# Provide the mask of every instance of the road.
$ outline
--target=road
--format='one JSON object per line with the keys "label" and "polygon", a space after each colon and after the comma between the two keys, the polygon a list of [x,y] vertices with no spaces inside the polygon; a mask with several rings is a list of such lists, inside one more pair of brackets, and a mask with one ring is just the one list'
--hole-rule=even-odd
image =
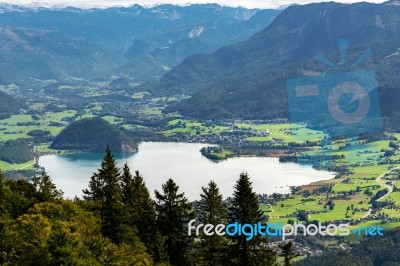
{"label": "road", "polygon": [[362,219],[366,218],[371,215],[372,211],[372,208],[369,208],[367,213],[362,217],[360,218]]}
{"label": "road", "polygon": [[[384,173],[380,175],[376,178],[376,182],[380,185],[387,188],[388,189],[388,193],[387,193],[378,199],[377,200],[377,201],[381,201],[382,200],[388,196],[393,192],[393,186],[387,184],[382,181],[382,178],[387,174],[394,170],[400,169],[400,165],[399,167],[393,168]],[[369,208],[367,213],[362,217],[360,218],[362,219],[366,218],[371,215],[372,211],[372,208]]]}
{"label": "road", "polygon": [[391,185],[389,185],[382,181],[382,177],[383,177],[387,174],[394,170],[400,169],[400,165],[399,167],[393,168],[389,170],[381,175],[377,177],[376,182],[380,185],[387,188],[388,190],[388,192],[384,195],[378,199],[377,200],[377,201],[381,201],[382,200],[388,196],[393,192],[393,186]]}
{"label": "road", "polygon": [[269,217],[272,218],[271,212],[272,214],[274,211],[271,204],[266,204],[269,205],[271,211],[269,213]]}

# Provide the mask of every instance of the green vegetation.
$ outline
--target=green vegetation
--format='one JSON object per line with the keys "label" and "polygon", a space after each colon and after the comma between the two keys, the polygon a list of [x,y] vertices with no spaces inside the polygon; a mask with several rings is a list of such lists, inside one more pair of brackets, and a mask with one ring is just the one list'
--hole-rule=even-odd
{"label": "green vegetation", "polygon": [[211,125],[207,125],[204,123],[199,122],[190,120],[176,119],[168,122],[168,126],[170,129],[161,132],[166,136],[170,136],[176,134],[183,134],[191,136],[198,135],[205,135],[212,134],[217,135],[221,133],[229,130],[230,128],[226,126]]}
{"label": "green vegetation", "polygon": [[[242,173],[235,185],[235,190],[233,194],[232,204],[229,209],[230,216],[228,217],[230,223],[248,224],[253,225],[262,222],[263,216],[259,204],[257,196],[253,191],[252,184],[249,177],[246,173]],[[276,255],[264,246],[266,239],[259,235],[249,239],[244,235],[240,235],[233,237],[233,247],[230,255],[235,264],[240,265],[252,265],[257,266],[262,262],[272,266],[276,264]]]}
{"label": "green vegetation", "polygon": [[6,141],[12,139],[29,138],[33,138],[28,133],[36,130],[49,131],[51,136],[55,136],[61,132],[61,131],[68,123],[67,121],[71,119],[76,115],[77,111],[71,110],[68,110],[60,112],[49,112],[43,115],[25,115],[27,114],[13,115],[6,119],[0,120],[0,141]]}
{"label": "green vegetation", "polygon": [[69,150],[86,151],[99,152],[103,150],[104,143],[106,143],[116,151],[131,152],[136,151],[136,147],[131,140],[126,137],[121,131],[114,127],[103,119],[99,118],[87,118],[74,122],[66,127],[54,140],[51,146],[54,149]]}
{"label": "green vegetation", "polygon": [[201,235],[206,242],[198,241],[187,233],[187,222],[193,219],[214,224],[229,222],[255,223],[262,219],[256,194],[252,190],[251,183],[247,174],[241,174],[236,184],[233,202],[228,206],[223,203],[218,187],[214,182],[210,182],[201,195],[202,200],[195,204],[190,203],[171,178],[163,185],[161,192],[155,191],[156,200],[152,201],[139,171],[133,176],[126,164],[121,171],[117,166],[111,150],[107,147],[105,156],[98,171],[92,177],[88,188],[84,192],[84,199],[66,200],[62,198],[62,192],[56,188],[49,176],[44,173],[29,182],[25,180],[5,180],[0,173],[0,253],[0,264],[5,265],[60,265],[64,264],[85,265],[182,265],[228,265],[258,265],[262,262],[268,262],[268,265],[276,265],[277,254],[264,245],[265,239],[254,238],[251,242],[244,241],[244,235],[235,238],[215,235],[210,243],[205,235]]}
{"label": "green vegetation", "polygon": [[34,168],[34,160],[26,162],[25,163],[17,164],[12,163],[12,164],[4,162],[5,161],[0,161],[0,167],[1,171],[5,171],[20,170],[33,170]]}
{"label": "green vegetation", "polygon": [[5,180],[0,174],[0,235],[0,264],[5,265],[103,265],[107,264],[122,265],[152,265],[152,259],[147,253],[144,245],[135,236],[131,241],[118,245],[101,234],[99,218],[95,213],[91,211],[86,202],[64,200],[48,176],[43,175],[35,179],[33,183],[22,180],[15,181]]}
{"label": "green vegetation", "polygon": [[352,245],[351,252],[344,251],[328,252],[322,256],[316,256],[304,259],[295,264],[299,266],[309,266],[332,265],[398,265],[398,260],[399,256],[398,252],[398,248],[400,244],[400,231],[396,231],[385,236],[373,239],[367,238],[362,239],[359,244]]}
{"label": "green vegetation", "polygon": [[[226,206],[223,202],[223,198],[219,191],[219,189],[217,185],[214,181],[210,181],[207,187],[202,187],[202,192],[200,195],[201,198],[199,202],[199,223],[205,224],[209,224],[216,226],[219,224],[225,224],[227,220]],[[200,236],[201,242],[200,247],[200,251],[206,265],[219,265],[223,264],[224,260],[226,259],[222,251],[227,249],[228,241],[222,236],[216,235],[208,236],[203,233]]]}
{"label": "green vegetation", "polygon": [[205,147],[200,150],[201,154],[207,158],[211,160],[215,160],[216,161],[226,159],[234,156],[233,152],[232,152],[216,146],[212,146],[210,147]]}
{"label": "green vegetation", "polygon": [[20,109],[26,108],[26,105],[23,104],[17,101],[12,97],[4,92],[0,91],[0,118],[5,118],[11,115],[12,114],[17,113],[21,110]]}
{"label": "green vegetation", "polygon": [[307,128],[306,125],[294,124],[254,124],[240,123],[235,125],[240,128],[254,130],[257,132],[265,132],[265,136],[248,137],[247,140],[252,141],[270,141],[274,139],[283,141],[287,143],[290,142],[297,142],[301,143],[307,141],[313,142],[322,140],[326,136],[323,132],[310,129]]}
{"label": "green vegetation", "polygon": [[12,141],[9,141],[5,142],[2,146],[0,143],[0,160],[11,164],[18,164],[25,163],[34,159],[34,155],[33,148],[25,142],[20,140],[16,140]]}
{"label": "green vegetation", "polygon": [[[400,228],[399,210],[399,193],[396,188],[400,178],[398,169],[400,163],[398,159],[399,153],[397,146],[399,142],[393,135],[383,135],[378,137],[374,136],[354,139],[340,139],[333,142],[332,151],[325,151],[315,147],[305,152],[297,153],[298,157],[306,155],[336,155],[338,159],[331,161],[331,168],[337,171],[337,176],[334,180],[314,183],[303,187],[293,188],[291,195],[273,195],[266,200],[268,204],[262,205],[262,210],[268,214],[270,223],[294,221],[309,223],[313,221],[327,222],[344,221],[352,222],[355,228],[365,225],[379,225],[388,230]],[[349,235],[347,241],[354,241],[359,240]],[[332,160],[332,156],[328,156],[327,160]]]}
{"label": "green vegetation", "polygon": [[[300,222],[307,223],[317,221],[325,222],[362,219],[352,227],[357,228],[363,225],[379,225],[385,229],[385,237],[398,228],[400,219],[398,209],[384,206],[374,219],[366,218],[371,207],[371,200],[382,187],[376,180],[379,176],[384,182],[394,179],[397,185],[397,167],[384,165],[352,166],[352,173],[344,174],[333,181],[318,182],[311,190],[312,185],[293,189],[293,195],[282,195],[276,194],[263,199],[252,191],[252,186],[248,174],[241,174],[235,186],[235,191],[230,201],[223,201],[216,184],[212,182],[203,190],[200,201],[193,204],[189,202],[172,179],[163,184],[161,192],[156,191],[156,200],[153,204],[142,177],[137,170],[133,176],[126,164],[122,170],[117,168],[112,152],[108,147],[99,171],[92,176],[84,200],[67,201],[62,199],[62,194],[45,174],[34,179],[32,184],[21,180],[0,182],[0,189],[6,193],[0,193],[0,215],[2,215],[0,233],[5,237],[1,240],[0,251],[0,259],[3,264],[29,264],[33,261],[42,265],[53,265],[62,261],[89,263],[99,265],[107,261],[123,264],[128,259],[138,265],[151,265],[155,263],[168,263],[175,265],[225,265],[229,257],[230,265],[257,265],[268,260],[268,265],[277,265],[280,261],[288,265],[294,261],[301,264],[310,261],[294,252],[292,245],[286,244],[279,245],[280,252],[275,253],[265,246],[266,238],[255,237],[250,241],[245,241],[246,236],[232,237],[216,236],[212,238],[201,234],[198,239],[188,236],[186,224],[189,220],[194,219],[199,222],[212,224],[237,222],[254,224],[268,217],[268,223],[287,222]],[[26,244],[34,243],[42,243],[32,248],[30,257],[21,255],[26,251]],[[353,243],[361,239],[350,236],[344,240]],[[388,199],[396,199],[398,191],[389,194]],[[268,200],[269,204],[259,205],[259,199]],[[8,241],[16,244],[11,249],[10,245],[2,245]],[[47,146],[43,145],[36,148],[46,150]],[[62,235],[65,242],[57,241]],[[1,195],[6,195],[5,205],[3,200]],[[278,253],[283,259],[277,260]],[[390,261],[390,256],[386,260]]]}

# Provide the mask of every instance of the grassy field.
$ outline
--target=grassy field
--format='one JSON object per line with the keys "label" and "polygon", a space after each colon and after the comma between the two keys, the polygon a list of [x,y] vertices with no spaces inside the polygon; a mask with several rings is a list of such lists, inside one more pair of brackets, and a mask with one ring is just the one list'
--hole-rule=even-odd
{"label": "grassy field", "polygon": [[[335,161],[337,165],[349,165],[350,174],[330,181],[318,182],[309,187],[305,186],[300,194],[292,195],[289,198],[277,201],[270,205],[261,205],[262,209],[269,217],[269,223],[287,222],[289,220],[298,221],[298,212],[303,210],[308,213],[307,220],[317,220],[323,222],[358,219],[367,215],[371,198],[363,193],[368,189],[374,194],[383,188],[385,182],[391,182],[399,187],[400,180],[396,180],[399,174],[394,172],[382,177],[382,185],[377,182],[377,178],[400,164],[386,165],[379,164],[383,159],[384,151],[390,149],[388,140],[381,140],[368,143],[353,139],[333,141],[331,146],[332,150],[327,153],[334,155],[344,155],[342,159]],[[309,129],[305,125],[293,124],[259,124],[248,122],[233,122],[220,125],[214,123],[197,121],[185,119],[176,119],[169,122],[167,128],[161,132],[166,138],[178,134],[184,134],[189,136],[202,135],[218,135],[225,132],[239,131],[252,134],[245,140],[260,142],[278,140],[285,143],[294,142],[301,143],[307,141],[318,142],[326,136],[323,132]],[[94,103],[87,106],[84,115],[77,117],[77,110],[68,110],[61,112],[49,112],[42,116],[34,117],[25,114],[14,115],[7,119],[0,120],[0,141],[5,141],[10,139],[29,138],[27,132],[37,129],[50,131],[54,137],[67,125],[70,120],[93,116],[103,108],[101,103]],[[334,208],[324,207],[327,201],[327,193],[312,193],[317,186],[327,186],[332,184],[332,190],[328,197],[333,198]],[[118,117],[109,115],[102,118],[112,124],[131,130],[138,126],[124,124],[124,120]],[[0,168],[6,171],[13,169],[32,169],[33,161],[24,164],[16,165],[0,162]],[[140,111],[148,116],[161,116],[161,107],[151,107]],[[400,192],[393,192],[384,199],[396,202],[400,207]],[[52,152],[48,144],[35,145],[36,150],[41,153]],[[400,218],[400,211],[383,208],[382,212],[396,218]],[[328,154],[314,146],[314,150],[307,150],[308,155]],[[399,227],[400,223],[387,223],[383,225],[388,229]],[[213,154],[224,158],[231,155],[231,151],[223,150],[222,154]],[[163,98],[154,99],[154,102],[165,102],[177,100],[176,99]],[[131,96],[136,99],[143,99],[147,95],[138,93]],[[360,191],[355,195],[351,195],[344,199],[340,197],[351,192]],[[305,196],[301,194],[308,188],[312,195]],[[398,150],[392,159],[400,158],[400,154]],[[381,221],[370,221],[366,224],[377,224]],[[44,106],[38,104],[33,107],[39,109]],[[86,94],[91,94],[91,90],[86,90]],[[400,138],[400,133],[393,135]]]}
{"label": "grassy field", "polygon": [[256,137],[251,137],[246,140],[253,141],[269,141],[273,139],[279,139],[285,142],[298,142],[313,141],[317,141],[322,140],[325,136],[323,132],[318,131],[306,128],[306,125],[292,124],[255,124],[238,123],[236,126],[243,129],[247,129],[254,130],[259,132],[263,131],[267,131],[270,133],[268,136]]}
{"label": "grassy field", "polygon": [[[77,111],[73,110],[67,110],[62,112],[50,112],[43,116],[38,117],[35,121],[31,115],[13,115],[9,118],[0,121],[0,141],[6,141],[12,139],[29,138],[31,137],[26,134],[30,131],[40,129],[40,130],[49,131],[51,135],[56,136],[68,123],[62,119],[66,118],[71,118],[76,115]],[[60,126],[51,125],[52,122],[60,124]]]}
{"label": "grassy field", "polygon": [[[392,150],[389,146],[389,142],[394,140],[381,140],[368,143],[352,139],[333,141],[332,151],[323,151],[319,150],[311,151],[307,151],[307,154],[343,154],[346,158],[335,161],[338,165],[350,165],[350,174],[334,180],[332,191],[330,197],[335,205],[333,210],[325,210],[324,206],[326,202],[326,194],[315,194],[311,193],[311,196],[306,197],[300,194],[291,195],[289,199],[280,200],[271,205],[263,205],[262,208],[270,217],[269,222],[275,223],[280,222],[286,222],[290,219],[296,221],[299,211],[303,210],[308,213],[307,220],[317,220],[323,222],[347,220],[354,220],[365,217],[369,213],[368,209],[372,207],[370,202],[371,198],[364,193],[368,188],[374,196],[380,190],[384,189],[387,183],[393,184],[399,186],[400,180],[397,180],[399,176],[399,171],[393,169],[399,166],[399,164],[379,164],[383,158],[384,150]],[[392,192],[383,200],[389,200],[394,202],[400,207],[400,192]],[[382,212],[394,218],[400,218],[400,210],[395,210],[383,208]],[[388,230],[400,226],[400,222],[389,222],[382,225]],[[335,195],[342,195],[350,192],[358,194],[349,196],[345,199],[334,199]],[[312,191],[315,187],[325,185],[316,183],[314,186],[305,186],[304,189]],[[394,160],[400,155],[397,151],[390,159]],[[370,221],[365,224],[380,224],[380,221]],[[267,128],[259,125],[258,129],[265,129]],[[378,177],[382,178],[379,184],[377,181]]]}
{"label": "grassy field", "polygon": [[[52,136],[58,135],[64,127],[68,125],[68,122],[65,121],[76,116],[77,112],[76,110],[68,110],[61,112],[49,112],[42,116],[40,116],[35,121],[31,115],[14,115],[7,119],[0,120],[0,141],[5,141],[13,139],[30,138],[30,136],[26,134],[30,131],[39,129],[50,132]],[[113,116],[104,116],[103,119],[114,125],[124,123],[124,119]],[[87,118],[95,116],[90,113],[86,113],[86,114],[75,118],[80,119]],[[94,110],[99,110],[101,107],[101,105],[94,105]],[[51,124],[57,123],[57,126]]]}
{"label": "grassy field", "polygon": [[212,126],[208,126],[202,123],[196,121],[184,120],[180,119],[176,119],[169,122],[168,126],[172,128],[167,130],[160,132],[166,136],[170,136],[175,134],[180,133],[186,134],[191,136],[195,135],[214,134],[219,134],[230,130],[230,128],[226,126],[218,126],[214,125]]}
{"label": "grassy field", "polygon": [[6,162],[0,161],[0,168],[2,171],[17,170],[33,170],[34,168],[34,162],[33,160],[22,164],[10,164]]}
{"label": "grassy field", "polygon": [[[366,214],[369,207],[369,197],[365,195],[355,195],[347,200],[333,200],[335,205],[333,210],[329,210],[328,208],[324,209],[324,206],[326,202],[326,197],[322,196],[308,198],[305,202],[305,198],[299,195],[297,195],[283,201],[279,201],[271,207],[268,205],[262,205],[262,210],[266,212],[271,218],[269,222],[287,222],[288,219],[297,220],[296,216],[299,210],[304,210],[311,213],[308,216],[308,220],[317,220],[322,222],[349,219],[357,219],[362,217]],[[353,205],[353,210],[351,210],[351,205]],[[365,212],[361,210],[365,208]],[[346,209],[350,208],[350,210]]]}

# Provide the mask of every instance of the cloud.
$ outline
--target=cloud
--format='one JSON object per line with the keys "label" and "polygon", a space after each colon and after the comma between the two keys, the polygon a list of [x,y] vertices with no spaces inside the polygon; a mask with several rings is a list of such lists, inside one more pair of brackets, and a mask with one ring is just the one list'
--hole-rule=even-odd
{"label": "cloud", "polygon": [[[138,4],[146,6],[153,6],[159,4],[171,4],[186,5],[200,3],[204,3],[215,2],[222,5],[231,6],[241,6],[249,8],[276,8],[280,6],[296,3],[301,4],[313,3],[321,1],[303,0],[296,0],[292,1],[288,0],[272,0],[268,1],[264,0],[213,0],[215,1],[205,0],[138,0],[134,1],[130,0],[33,0],[0,0],[0,2],[5,3],[21,5],[38,6],[43,6],[47,7],[56,6],[72,6],[84,8],[97,7],[124,6],[131,6],[135,4]],[[343,3],[350,3],[359,2],[359,0],[354,1],[350,0],[342,0]],[[371,0],[367,2],[382,3],[382,0]]]}

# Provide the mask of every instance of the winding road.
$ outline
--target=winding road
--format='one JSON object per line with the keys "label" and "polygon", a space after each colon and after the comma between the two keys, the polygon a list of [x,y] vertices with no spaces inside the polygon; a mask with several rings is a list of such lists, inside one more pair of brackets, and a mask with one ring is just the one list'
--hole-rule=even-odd
{"label": "winding road", "polygon": [[393,168],[384,173],[377,177],[376,182],[383,187],[386,187],[388,190],[388,192],[384,195],[378,199],[377,200],[377,201],[381,201],[382,200],[388,196],[393,192],[393,186],[391,185],[389,185],[382,181],[382,177],[383,177],[387,174],[394,170],[400,169],[400,166]]}
{"label": "winding road", "polygon": [[[393,168],[384,173],[380,175],[376,178],[376,181],[380,186],[385,187],[388,189],[388,192],[384,195],[378,199],[377,200],[377,201],[381,201],[382,200],[388,196],[393,192],[393,186],[387,184],[382,181],[382,178],[387,174],[394,170],[400,169],[400,166]],[[360,218],[362,219],[366,218],[371,215],[372,211],[372,208],[369,208],[367,213],[362,217]]]}

